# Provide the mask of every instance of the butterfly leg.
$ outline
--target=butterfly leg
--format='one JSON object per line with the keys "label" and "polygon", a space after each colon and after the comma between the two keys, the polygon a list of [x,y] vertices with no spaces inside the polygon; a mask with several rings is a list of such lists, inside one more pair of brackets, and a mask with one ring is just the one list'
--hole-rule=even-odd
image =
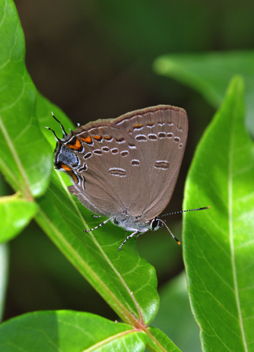
{"label": "butterfly leg", "polygon": [[113,219],[115,217],[112,217],[108,219],[101,223],[97,226],[91,229],[87,230],[82,230],[85,232],[89,232],[94,230],[104,225],[109,221]]}
{"label": "butterfly leg", "polygon": [[127,241],[128,240],[136,235],[136,237],[139,233],[138,229],[137,231],[134,232],[130,235],[126,237],[126,238],[119,247],[118,250],[119,251],[120,251],[122,247]]}

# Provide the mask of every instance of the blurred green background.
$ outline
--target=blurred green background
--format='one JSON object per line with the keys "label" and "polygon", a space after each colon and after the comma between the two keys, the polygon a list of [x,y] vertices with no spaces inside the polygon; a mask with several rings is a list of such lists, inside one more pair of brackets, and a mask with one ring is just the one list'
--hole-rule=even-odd
{"label": "blurred green background", "polygon": [[[76,123],[84,124],[99,118],[114,118],[129,111],[159,104],[168,104],[183,107],[188,113],[190,127],[187,147],[177,186],[167,211],[181,210],[182,205],[184,181],[196,146],[205,128],[210,121],[215,111],[200,94],[170,78],[158,75],[153,70],[153,62],[161,55],[176,53],[188,54],[215,51],[229,51],[252,49],[254,45],[253,25],[254,2],[244,0],[240,2],[235,0],[193,1],[180,0],[176,1],[164,0],[149,1],[85,0],[16,0],[16,4],[25,34],[27,51],[26,62],[28,70],[36,86],[41,93],[58,106]],[[68,262],[41,231],[35,223],[31,223],[27,229],[10,243],[10,260],[9,281],[4,320],[30,311],[54,309],[71,309],[91,312],[113,319],[117,319],[114,313],[100,297]],[[181,247],[176,245],[167,232],[162,230],[142,236],[137,240],[138,250],[142,256],[155,266],[158,276],[160,288],[183,270]],[[176,237],[181,238],[181,217],[172,216],[166,221]],[[193,204],[193,207],[210,205],[208,204]]]}

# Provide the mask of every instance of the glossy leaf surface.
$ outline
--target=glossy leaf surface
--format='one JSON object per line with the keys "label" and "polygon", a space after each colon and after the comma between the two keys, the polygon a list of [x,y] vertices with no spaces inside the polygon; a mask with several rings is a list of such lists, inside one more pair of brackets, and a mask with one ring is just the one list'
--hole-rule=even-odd
{"label": "glossy leaf surface", "polygon": [[196,213],[195,217],[185,216],[184,225],[184,259],[186,268],[190,299],[195,317],[201,329],[201,340],[204,351],[254,351],[253,337],[254,317],[254,286],[253,263],[254,243],[253,239],[254,217],[254,146],[244,127],[244,106],[243,83],[240,77],[236,77],[231,83],[224,101],[200,143],[194,158],[188,177],[185,190],[184,208],[210,205],[211,209]]}
{"label": "glossy leaf surface", "polygon": [[23,229],[30,221],[34,216],[37,210],[37,204],[33,202],[29,202],[21,198],[17,195],[12,195],[14,196],[9,196],[1,197],[0,200],[1,227],[0,236],[0,243],[5,242],[15,237],[18,233],[22,231]]}
{"label": "glossy leaf surface", "polygon": [[0,326],[0,348],[2,352],[13,352],[23,350],[28,352],[43,351],[51,352],[56,351],[70,352],[93,351],[144,351],[145,345],[145,334],[125,324],[108,321],[107,319],[88,313],[82,313],[71,311],[47,311],[31,313],[12,319]]}
{"label": "glossy leaf surface", "polygon": [[0,0],[0,37],[2,38],[0,42],[0,153],[0,169],[7,181],[15,191],[20,191],[23,197],[30,201],[35,197],[41,195],[46,189],[48,185],[51,169],[51,151],[47,142],[38,127],[35,112],[37,92],[29,75],[26,69],[24,59],[25,49],[23,33],[14,4],[10,1],[4,0]]}

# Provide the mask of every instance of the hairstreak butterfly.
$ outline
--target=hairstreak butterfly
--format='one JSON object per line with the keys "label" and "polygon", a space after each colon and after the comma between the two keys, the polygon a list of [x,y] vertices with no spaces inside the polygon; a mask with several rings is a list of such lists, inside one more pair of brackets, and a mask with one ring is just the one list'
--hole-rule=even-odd
{"label": "hairstreak butterfly", "polygon": [[[125,242],[130,238],[141,234],[149,230],[156,230],[165,225],[175,240],[179,242],[158,215],[165,209],[171,198],[176,183],[186,144],[188,131],[188,121],[186,113],[183,109],[167,105],[158,105],[125,114],[115,119],[107,120],[100,120],[81,126],[67,134],[61,123],[53,116],[60,124],[63,132],[63,138],[59,139],[53,130],[57,143],[55,154],[55,168],[67,173],[72,177],[73,185],[69,187],[69,191],[78,198],[81,203],[92,212],[100,216],[109,217],[92,231],[111,220],[114,224],[132,232],[119,247],[119,251]],[[191,209],[192,210],[199,210],[207,208]]]}

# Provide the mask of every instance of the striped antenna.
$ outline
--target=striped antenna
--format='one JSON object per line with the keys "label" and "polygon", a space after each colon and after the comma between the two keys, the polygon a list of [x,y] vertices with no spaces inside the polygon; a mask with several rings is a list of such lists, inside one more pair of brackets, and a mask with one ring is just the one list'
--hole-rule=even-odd
{"label": "striped antenna", "polygon": [[169,215],[180,214],[185,212],[196,211],[208,209],[211,207],[209,205],[208,207],[204,207],[200,208],[192,209],[177,211],[161,215],[159,216],[162,217]]}

